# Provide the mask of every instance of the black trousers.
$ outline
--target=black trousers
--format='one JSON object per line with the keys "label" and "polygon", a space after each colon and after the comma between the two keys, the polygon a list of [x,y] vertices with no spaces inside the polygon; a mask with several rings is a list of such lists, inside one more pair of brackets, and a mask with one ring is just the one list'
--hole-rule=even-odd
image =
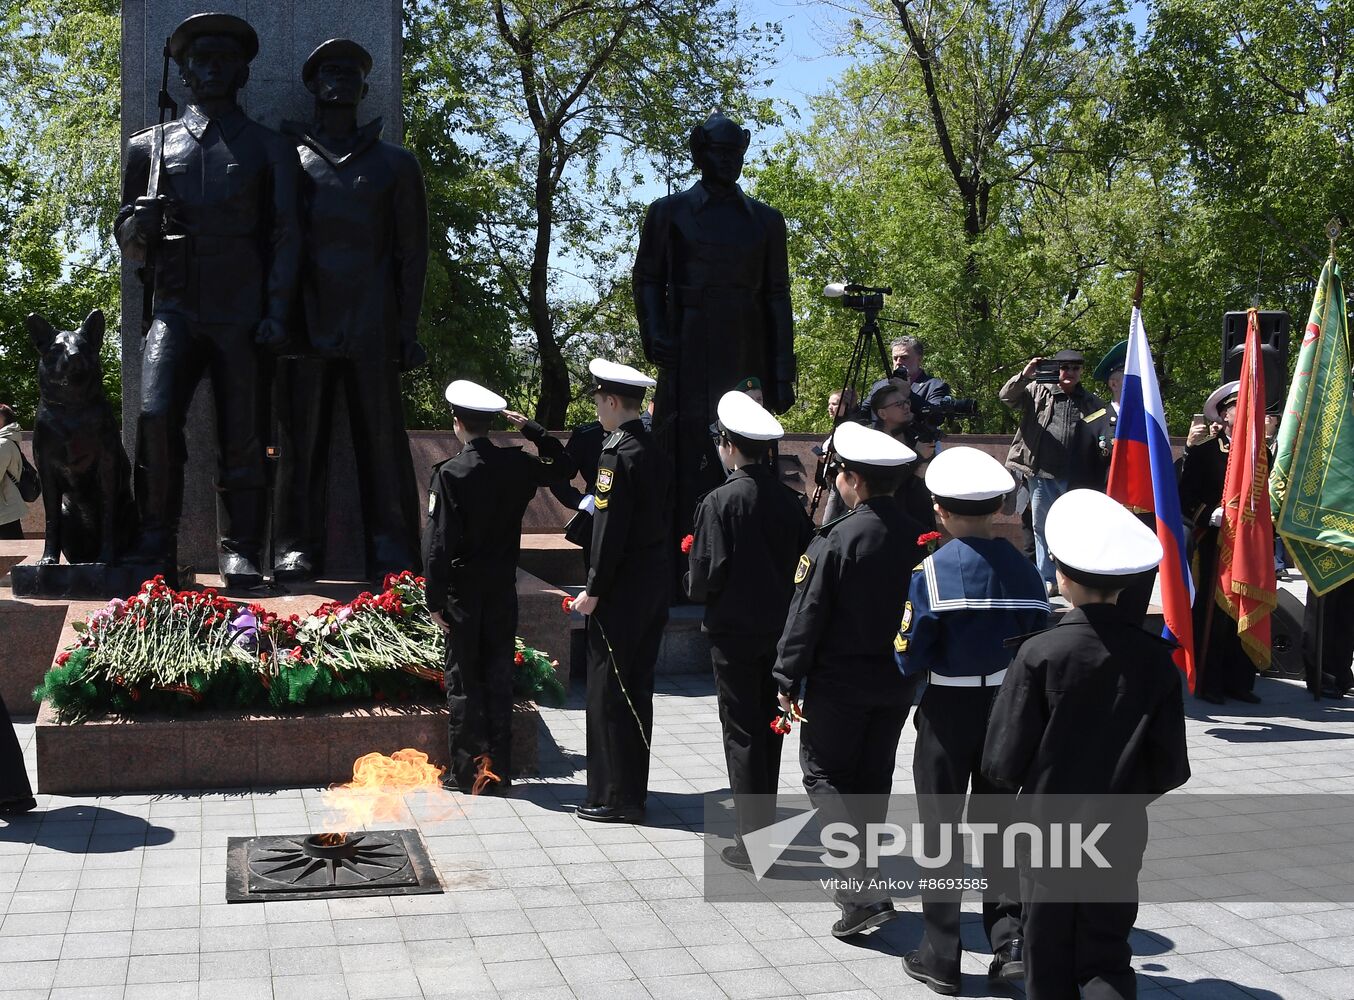
{"label": "black trousers", "polygon": [[655,666],[667,617],[666,582],[654,579],[636,586],[616,584],[616,596],[602,599],[587,625],[588,663],[586,706],[587,804],[629,809],[642,808],[646,800],[653,724],[653,699]]}
{"label": "black trousers", "polygon": [[31,799],[33,793],[26,772],[22,751],[3,700],[0,697],[0,802]]}
{"label": "black trousers", "polygon": [[1199,572],[1192,618],[1198,675],[1196,686],[1197,692],[1227,696],[1252,692],[1256,679],[1256,671],[1238,637],[1236,621],[1217,605],[1215,595],[1218,578],[1218,550],[1219,528],[1208,528],[1200,539],[1197,550]]}
{"label": "black trousers", "polygon": [[855,699],[844,699],[830,687],[815,686],[810,677],[802,709],[806,720],[801,729],[801,763],[804,787],[818,812],[821,826],[845,821],[858,832],[853,840],[860,853],[856,864],[838,871],[838,878],[858,881],[859,887],[838,887],[833,898],[842,908],[863,906],[882,901],[890,896],[885,890],[868,885],[879,873],[866,864],[864,836],[867,825],[885,823],[898,743],[915,691],[914,683],[899,700],[865,705]]}
{"label": "black trousers", "polygon": [[266,407],[265,378],[252,326],[193,324],[177,315],[155,317],[143,345],[141,400],[136,439],[135,490],[145,555],[171,557],[182,506],[186,452],[184,432],[189,405],[204,374],[210,378],[214,397],[217,446],[220,548],[258,560],[265,527],[266,494],[265,459],[262,437]]}
{"label": "black trousers", "polygon": [[1025,989],[1028,1000],[1133,1000],[1136,996],[1136,976],[1131,964],[1132,952],[1129,939],[1138,911],[1137,902],[1099,903],[1052,902],[1041,899],[1039,889],[1027,883],[1024,913],[1025,933]]}
{"label": "black trousers", "polygon": [[462,792],[471,792],[476,777],[478,756],[489,755],[493,771],[506,782],[512,777],[511,728],[517,601],[514,585],[499,585],[468,593],[454,593],[449,597],[446,617],[452,628],[447,638],[445,668],[451,774]]}
{"label": "black trousers", "polygon": [[[957,834],[970,788],[977,797],[968,801],[968,823],[994,823],[1001,827],[1007,813],[1001,806],[1014,800],[985,779],[980,770],[989,713],[999,687],[947,687],[932,684],[925,691],[914,719],[918,735],[913,756],[913,775],[926,857],[939,857],[943,846],[949,846],[951,863],[926,875],[954,879],[963,878],[963,841]],[[947,979],[959,979],[962,950],[960,932],[962,892],[923,892],[924,933],[920,955],[927,968]],[[994,864],[982,873],[989,879],[982,906],[984,928],[994,953],[1022,936],[1019,876]],[[949,836],[942,839],[942,824],[949,824]],[[991,851],[994,839],[984,838]]]}
{"label": "black trousers", "polygon": [[776,636],[762,640],[730,635],[710,635],[711,654],[730,788],[734,795],[739,838],[774,821],[775,803],[784,737],[771,731],[770,724],[778,715],[777,686],[772,674],[776,656]]}
{"label": "black trousers", "polygon": [[[1320,672],[1332,675],[1341,686],[1347,689],[1354,686],[1354,671],[1350,668],[1354,656],[1354,582],[1349,582],[1318,598],[1309,593],[1303,619],[1303,640],[1304,656],[1307,662],[1318,666]],[[1321,617],[1322,647],[1321,664],[1316,664],[1318,631],[1317,610],[1318,602],[1325,602]]]}
{"label": "black trousers", "polygon": [[369,365],[350,359],[291,358],[279,362],[275,397],[280,449],[277,477],[275,521],[277,557],[299,552],[322,566],[330,448],[336,391],[344,391],[357,470],[357,484],[363,519],[367,576],[372,579],[407,569],[417,572],[421,566],[417,489],[405,425],[399,373],[394,365],[375,358]]}
{"label": "black trousers", "polygon": [[0,539],[11,540],[23,539],[23,535],[22,520],[16,520],[4,524],[0,524]]}

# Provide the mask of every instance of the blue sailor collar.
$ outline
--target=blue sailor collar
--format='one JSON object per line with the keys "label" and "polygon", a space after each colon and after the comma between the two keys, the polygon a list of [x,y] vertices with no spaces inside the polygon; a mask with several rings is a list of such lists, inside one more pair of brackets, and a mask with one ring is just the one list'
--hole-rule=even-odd
{"label": "blue sailor collar", "polygon": [[981,550],[988,546],[975,545],[971,539],[953,539],[923,561],[921,568],[927,588],[927,596],[931,609],[935,612],[969,610],[1018,609],[1039,610],[1051,614],[1051,604],[1044,598],[1019,597],[1010,595],[990,554]]}

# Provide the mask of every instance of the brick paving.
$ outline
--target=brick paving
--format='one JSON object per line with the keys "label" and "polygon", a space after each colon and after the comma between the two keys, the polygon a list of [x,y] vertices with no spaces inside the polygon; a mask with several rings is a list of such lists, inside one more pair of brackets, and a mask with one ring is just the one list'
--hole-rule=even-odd
{"label": "brick paving", "polygon": [[[0,1000],[398,1000],[405,997],[559,1000],[810,996],[838,1000],[932,996],[902,974],[899,959],[920,937],[918,908],[855,944],[828,936],[832,904],[706,903],[702,898],[701,794],[727,787],[712,683],[705,675],[660,679],[648,825],[641,827],[580,824],[570,813],[582,797],[584,730],[581,691],[562,710],[543,709],[542,777],[519,782],[512,799],[410,803],[408,817],[384,827],[418,826],[447,887],[446,894],[227,905],[224,894],[227,837],[317,831],[323,809],[319,788],[297,788],[79,798],[40,796],[40,812],[0,826]],[[1192,904],[1144,905],[1133,940],[1143,997],[1197,1000],[1349,1000],[1354,997],[1354,906],[1333,904]],[[1354,700],[1315,703],[1293,682],[1260,680],[1261,706],[1187,704],[1193,791],[1241,792],[1354,791]],[[972,907],[965,919],[964,997],[1020,996],[1019,990],[989,993],[981,926]],[[910,792],[911,725],[899,753],[894,787]],[[783,787],[799,791],[796,736],[784,755]],[[33,726],[16,726],[33,773]]]}

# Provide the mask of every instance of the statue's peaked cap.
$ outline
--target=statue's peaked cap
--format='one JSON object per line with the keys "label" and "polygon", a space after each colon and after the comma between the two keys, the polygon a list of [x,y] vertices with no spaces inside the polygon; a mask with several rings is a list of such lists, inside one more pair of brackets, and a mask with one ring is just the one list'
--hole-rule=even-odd
{"label": "statue's peaked cap", "polygon": [[169,37],[167,45],[170,56],[181,65],[193,40],[205,36],[223,36],[235,39],[240,45],[247,61],[252,61],[259,51],[259,40],[254,28],[241,18],[227,13],[211,12],[192,15],[181,22],[173,31]]}

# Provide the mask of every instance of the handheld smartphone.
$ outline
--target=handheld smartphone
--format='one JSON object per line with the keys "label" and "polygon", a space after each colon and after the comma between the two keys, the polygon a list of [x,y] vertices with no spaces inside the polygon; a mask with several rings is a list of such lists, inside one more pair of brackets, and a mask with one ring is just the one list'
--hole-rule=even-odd
{"label": "handheld smartphone", "polygon": [[1191,424],[1191,428],[1198,426],[1207,426],[1208,422],[1206,416],[1202,413],[1196,413],[1192,415]]}

